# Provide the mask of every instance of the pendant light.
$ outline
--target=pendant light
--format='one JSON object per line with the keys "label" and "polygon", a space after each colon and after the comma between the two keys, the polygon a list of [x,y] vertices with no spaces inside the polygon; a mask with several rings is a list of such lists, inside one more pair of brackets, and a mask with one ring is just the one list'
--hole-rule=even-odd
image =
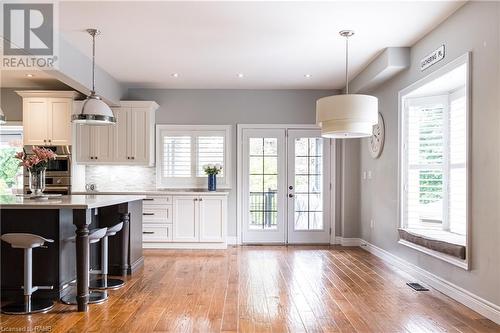
{"label": "pendant light", "polygon": [[4,124],[6,123],[6,119],[2,109],[1,108],[0,106],[0,124]]}
{"label": "pendant light", "polygon": [[98,34],[100,34],[100,31],[96,29],[87,29],[87,31],[92,37],[92,89],[90,94],[86,99],[83,104],[81,112],[72,116],[72,122],[74,123],[90,125],[112,125],[116,123],[116,120],[110,107],[102,101],[101,97],[96,94],[95,89],[95,39]]}
{"label": "pendant light", "polygon": [[338,33],[346,39],[346,94],[330,96],[319,99],[316,103],[316,122],[321,128],[321,133],[322,137],[331,138],[355,138],[368,137],[372,135],[373,127],[378,121],[378,100],[375,96],[356,94],[349,94],[348,59],[348,52],[349,48],[348,39],[355,34],[352,30],[343,30]]}

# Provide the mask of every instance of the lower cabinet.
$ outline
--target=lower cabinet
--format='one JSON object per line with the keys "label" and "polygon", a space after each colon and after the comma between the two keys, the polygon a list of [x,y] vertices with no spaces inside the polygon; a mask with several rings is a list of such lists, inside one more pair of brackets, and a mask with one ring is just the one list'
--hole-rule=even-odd
{"label": "lower cabinet", "polygon": [[227,199],[225,195],[185,195],[163,196],[151,196],[145,199],[143,207],[143,237],[144,247],[151,248],[173,248],[177,247],[188,248],[200,248],[204,245],[218,247],[219,245],[226,246],[225,230],[226,232]]}

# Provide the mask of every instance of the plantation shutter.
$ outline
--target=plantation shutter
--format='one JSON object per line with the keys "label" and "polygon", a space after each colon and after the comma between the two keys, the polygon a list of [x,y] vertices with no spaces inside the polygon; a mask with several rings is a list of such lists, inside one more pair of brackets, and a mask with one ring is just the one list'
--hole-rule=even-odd
{"label": "plantation shutter", "polygon": [[191,149],[192,151],[191,142],[192,138],[189,136],[163,136],[163,157],[162,164],[163,168],[162,172],[164,177],[170,178],[171,177],[175,178],[180,177],[191,177],[192,172],[191,169]]}
{"label": "plantation shutter", "polygon": [[[200,177],[205,176],[205,173],[202,167],[207,164],[224,164],[224,136],[215,136],[199,136],[196,138],[197,142],[197,176]],[[224,173],[224,167],[222,171],[219,175],[219,177],[223,177]]]}

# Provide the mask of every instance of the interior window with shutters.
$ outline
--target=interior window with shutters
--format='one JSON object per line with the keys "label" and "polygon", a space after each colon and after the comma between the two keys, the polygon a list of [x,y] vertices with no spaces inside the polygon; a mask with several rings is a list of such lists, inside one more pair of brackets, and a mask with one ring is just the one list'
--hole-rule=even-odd
{"label": "interior window with shutters", "polygon": [[402,100],[401,135],[402,144],[401,157],[401,182],[402,186],[401,215],[401,227],[414,233],[453,243],[464,244],[467,228],[467,146],[468,138],[467,123],[466,66],[465,64],[403,96]]}
{"label": "interior window with shutters", "polygon": [[207,177],[202,166],[209,164],[220,164],[223,168],[221,173],[217,175],[217,183],[220,188],[229,187],[230,162],[228,142],[230,142],[230,126],[208,125],[157,125],[157,181],[158,187],[165,188],[173,188],[177,187],[186,188],[192,187],[195,188],[206,187]]}

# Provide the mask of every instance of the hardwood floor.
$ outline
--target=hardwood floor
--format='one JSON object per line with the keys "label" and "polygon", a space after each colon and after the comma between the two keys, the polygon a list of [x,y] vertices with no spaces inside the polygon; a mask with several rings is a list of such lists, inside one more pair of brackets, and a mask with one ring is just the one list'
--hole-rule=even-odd
{"label": "hardwood floor", "polygon": [[427,292],[415,292],[405,285],[411,278],[374,256],[358,248],[326,247],[235,247],[224,251],[146,250],[145,268],[127,281],[126,287],[110,292],[110,300],[100,305],[91,305],[88,314],[74,312],[74,307],[58,304],[50,313],[27,316],[0,316],[1,332],[20,328],[24,331],[69,332],[147,332],[156,331],[189,332],[382,332],[500,332],[500,326],[434,290]]}

